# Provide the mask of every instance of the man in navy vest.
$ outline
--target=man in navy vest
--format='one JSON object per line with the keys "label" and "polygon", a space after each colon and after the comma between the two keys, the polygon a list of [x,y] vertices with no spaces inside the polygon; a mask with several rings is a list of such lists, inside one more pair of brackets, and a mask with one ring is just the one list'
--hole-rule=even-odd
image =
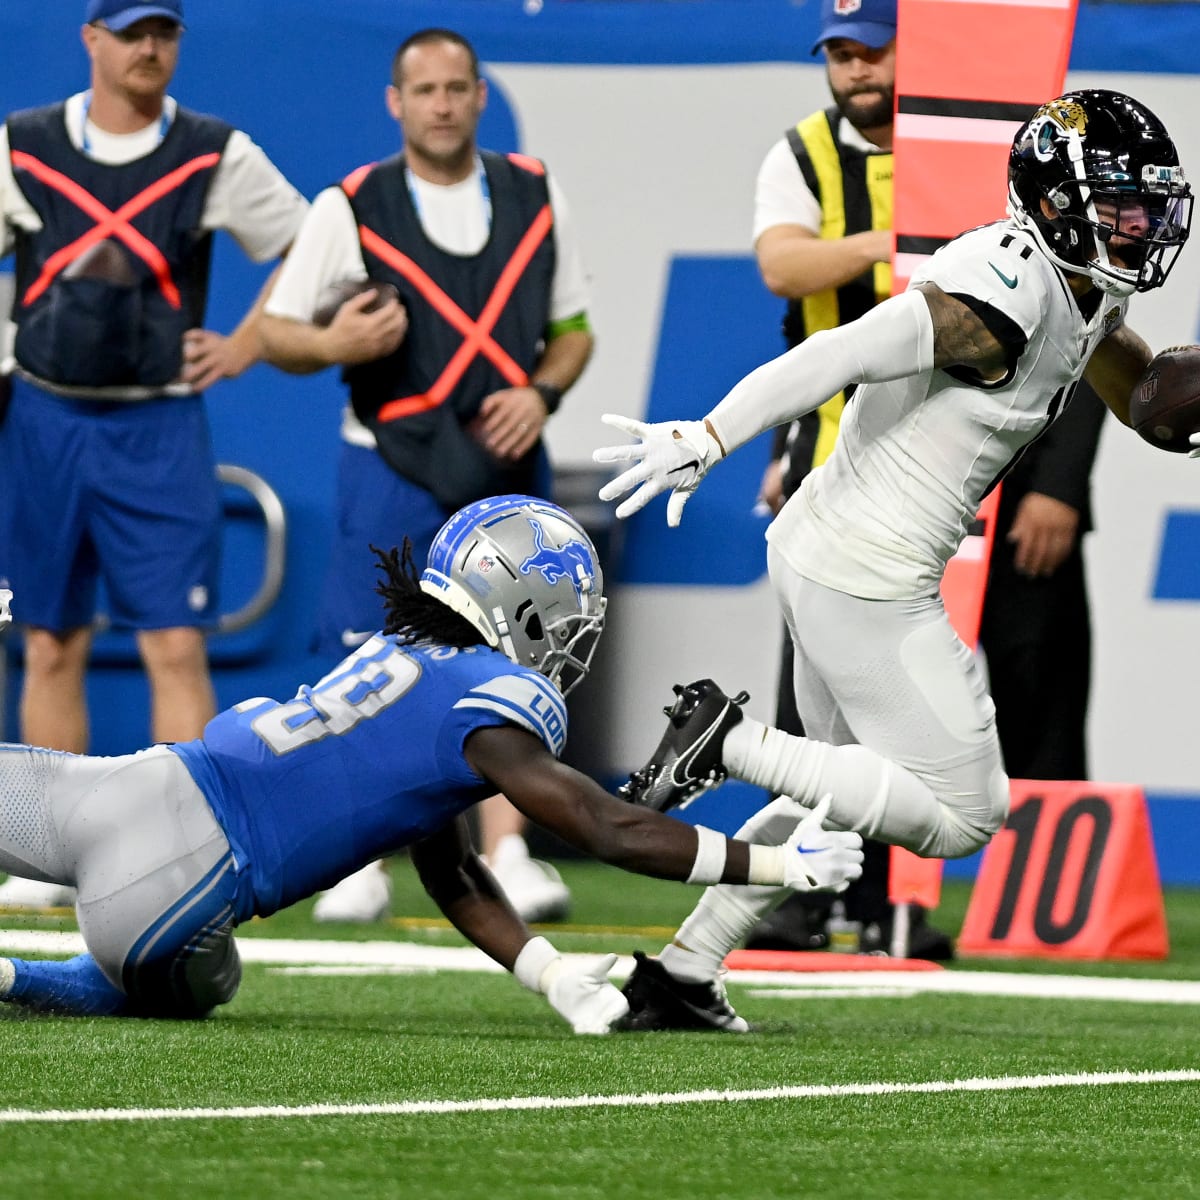
{"label": "man in navy vest", "polygon": [[[541,438],[543,427],[586,364],[593,344],[587,315],[588,289],[565,198],[540,160],[479,149],[475,135],[488,96],[475,51],[461,35],[447,29],[426,29],[409,36],[394,56],[386,104],[403,132],[404,152],[354,171],[318,196],[267,304],[262,330],[268,359],[285,370],[306,374],[339,364],[350,389],[339,472],[336,540],[318,617],[318,647],[334,661],[367,638],[378,620],[365,548],[392,542],[398,529],[410,537],[419,563],[441,523],[459,506],[492,495],[519,491],[547,496],[551,477]],[[567,889],[527,856],[519,814],[499,798],[482,808],[483,848],[510,899],[527,920],[544,920],[565,915]],[[321,899],[317,918],[369,920],[383,914],[388,902],[386,875],[371,868]],[[343,304],[329,323],[318,319],[329,284],[368,279],[396,287],[400,300],[367,291]]]}
{"label": "man in navy vest", "polygon": [[[91,646],[97,580],[104,579],[113,625],[134,630],[151,687],[151,739],[176,742],[197,736],[216,710],[206,657],[205,630],[215,621],[222,510],[202,389],[242,372],[258,358],[257,302],[229,337],[203,329],[212,233],[225,228],[255,262],[279,258],[294,237],[308,205],[249,138],[218,119],[186,110],[166,94],[177,63],[183,20],[181,0],[134,5],[125,0],[89,0],[81,36],[91,64],[91,87],[61,103],[10,114],[0,136],[0,256],[15,250],[14,347],[6,365],[12,395],[0,434],[0,475],[6,483],[0,522],[0,583],[19,590],[26,632],[20,736],[41,746],[83,753],[89,738],[84,682]],[[63,902],[64,896],[11,879],[0,891],[0,902],[25,905]]]}

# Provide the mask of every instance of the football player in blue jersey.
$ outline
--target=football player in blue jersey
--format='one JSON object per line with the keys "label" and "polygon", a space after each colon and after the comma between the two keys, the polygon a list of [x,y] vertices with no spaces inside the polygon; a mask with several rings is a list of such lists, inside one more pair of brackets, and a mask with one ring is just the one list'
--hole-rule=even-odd
{"label": "football player in blue jersey", "polygon": [[604,1033],[627,1013],[627,1001],[607,979],[613,956],[581,966],[563,959],[545,938],[531,935],[470,845],[462,815],[478,801],[501,790],[522,813],[583,852],[631,871],[699,884],[729,882],[839,889],[861,872],[860,835],[823,830],[821,809],[805,817],[782,846],[749,845],[618,800],[558,759],[568,731],[564,696],[585,676],[603,626],[606,602],[595,549],[581,526],[564,509],[526,496],[506,496],[471,504],[449,520],[433,542],[426,569],[418,576],[409,547],[382,554],[386,625],[324,678],[286,702],[254,697],[216,716],[199,739],[110,758],[81,756],[17,745],[0,745],[0,869],[78,888],[77,918],[88,952],[64,963],[0,958],[0,1000],[63,1013],[195,1017],[233,998],[241,977],[233,928],[253,915],[266,916],[312,894],[379,856],[407,846],[424,886],[455,926],[582,1033]]}

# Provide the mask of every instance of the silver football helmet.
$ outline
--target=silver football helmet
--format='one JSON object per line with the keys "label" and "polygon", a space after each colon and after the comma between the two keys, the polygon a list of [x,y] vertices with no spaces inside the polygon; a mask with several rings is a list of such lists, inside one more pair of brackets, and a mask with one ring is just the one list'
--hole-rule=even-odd
{"label": "silver football helmet", "polygon": [[434,538],[420,582],[421,591],[442,601],[478,629],[490,646],[500,649],[510,660],[541,672],[566,695],[586,676],[603,626],[606,602],[595,546],[578,522],[561,507],[523,494],[484,499],[458,511]]}

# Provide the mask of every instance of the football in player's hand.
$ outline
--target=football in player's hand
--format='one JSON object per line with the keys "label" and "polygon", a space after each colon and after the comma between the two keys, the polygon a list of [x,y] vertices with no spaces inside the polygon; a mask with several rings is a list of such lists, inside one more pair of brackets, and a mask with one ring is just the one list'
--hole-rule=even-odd
{"label": "football in player's hand", "polygon": [[392,299],[399,300],[399,291],[390,283],[363,279],[355,280],[345,279],[332,282],[322,289],[313,312],[312,323],[319,327],[326,327],[331,324],[343,304],[366,291],[376,290],[376,297],[365,307],[364,312],[374,312]]}
{"label": "football in player's hand", "polygon": [[1150,444],[1170,452],[1183,453],[1192,449],[1189,439],[1192,434],[1200,431],[1200,345],[1171,347],[1155,356],[1146,369],[1133,391],[1130,402],[1130,421],[1137,433]]}

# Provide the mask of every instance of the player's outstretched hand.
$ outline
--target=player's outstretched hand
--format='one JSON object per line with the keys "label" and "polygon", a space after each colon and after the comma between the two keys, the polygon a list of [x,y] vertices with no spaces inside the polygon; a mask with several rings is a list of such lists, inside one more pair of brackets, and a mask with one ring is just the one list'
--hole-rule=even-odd
{"label": "player's outstretched hand", "polygon": [[607,1034],[614,1021],[628,1012],[629,1006],[625,996],[608,980],[608,974],[616,961],[616,954],[610,954],[587,965],[560,958],[561,965],[547,985],[545,993],[550,1004],[572,1027],[576,1034]]}
{"label": "player's outstretched hand", "polygon": [[785,885],[795,890],[802,891],[825,890],[837,892],[844,891],[849,883],[861,876],[863,867],[862,837],[856,832],[824,829],[823,823],[829,812],[832,796],[827,793],[798,825],[786,844],[791,853],[785,859]]}
{"label": "player's outstretched hand", "polygon": [[1189,440],[1193,449],[1188,452],[1190,458],[1200,458],[1200,432],[1191,434]]}
{"label": "player's outstretched hand", "polygon": [[616,516],[623,519],[633,515],[659,494],[669,490],[668,526],[678,526],[685,503],[708,471],[723,455],[723,450],[704,421],[646,423],[614,414],[605,414],[601,419],[605,423],[640,440],[631,444],[601,447],[593,452],[593,460],[599,463],[630,463],[634,464],[600,490],[599,497],[606,502],[632,492],[616,509]]}

